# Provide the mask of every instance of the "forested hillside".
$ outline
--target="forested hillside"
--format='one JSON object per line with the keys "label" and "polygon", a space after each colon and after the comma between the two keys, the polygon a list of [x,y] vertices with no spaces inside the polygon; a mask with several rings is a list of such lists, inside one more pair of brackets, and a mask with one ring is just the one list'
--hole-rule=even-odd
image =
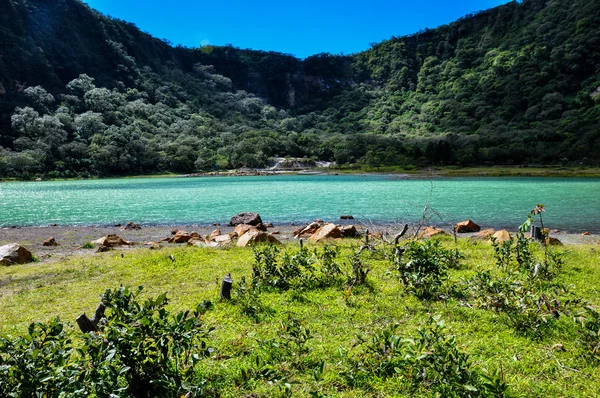
{"label": "forested hillside", "polygon": [[305,157],[345,164],[416,166],[437,165],[600,163],[600,2],[583,0],[524,0],[466,17],[449,25],[385,41],[364,52],[348,56],[320,54],[301,60],[286,54],[210,46],[195,48],[174,47],[139,30],[133,24],[102,15],[77,0],[0,0],[0,176],[58,176],[135,174],[167,171],[188,172],[245,167],[263,167],[271,156]]}

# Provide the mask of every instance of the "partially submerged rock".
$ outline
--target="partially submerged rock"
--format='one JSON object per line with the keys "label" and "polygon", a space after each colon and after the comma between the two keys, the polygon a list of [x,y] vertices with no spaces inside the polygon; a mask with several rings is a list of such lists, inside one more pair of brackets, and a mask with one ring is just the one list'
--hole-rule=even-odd
{"label": "partially submerged rock", "polygon": [[141,230],[141,226],[132,222],[129,222],[124,226],[119,229],[123,231],[126,230]]}
{"label": "partially submerged rock", "polygon": [[346,214],[341,216],[340,215],[340,219],[345,220],[352,220],[355,218],[351,215]]}
{"label": "partially submerged rock", "polygon": [[262,220],[259,214],[251,212],[242,212],[232,217],[229,223],[229,226],[235,226],[241,224],[246,224],[255,226],[259,224],[262,224]]}
{"label": "partially submerged rock", "polygon": [[50,238],[44,241],[42,245],[46,247],[48,247],[59,246],[59,245],[53,237],[50,237]]}
{"label": "partially submerged rock", "polygon": [[100,246],[104,246],[109,247],[109,248],[118,246],[131,245],[132,243],[123,239],[123,238],[118,235],[114,234],[110,234],[106,236],[91,242],[93,244]]}
{"label": "partially submerged rock", "polygon": [[462,233],[479,232],[481,229],[481,227],[469,219],[458,223],[454,226],[454,231],[457,233]]}
{"label": "partially submerged rock", "polygon": [[343,237],[340,230],[335,224],[329,223],[319,228],[308,240],[315,242],[321,241],[327,239],[335,239]]}
{"label": "partially submerged rock", "polygon": [[0,246],[0,265],[4,265],[25,264],[33,261],[33,257],[31,252],[27,249],[17,243],[12,243],[4,246]]}
{"label": "partially submerged rock", "polygon": [[250,232],[245,234],[238,239],[237,246],[242,247],[250,246],[258,243],[281,244],[281,242],[271,234],[265,232],[259,231],[254,232]]}
{"label": "partially submerged rock", "polygon": [[419,238],[430,238],[436,236],[447,235],[447,233],[442,229],[430,226],[429,226],[419,233]]}

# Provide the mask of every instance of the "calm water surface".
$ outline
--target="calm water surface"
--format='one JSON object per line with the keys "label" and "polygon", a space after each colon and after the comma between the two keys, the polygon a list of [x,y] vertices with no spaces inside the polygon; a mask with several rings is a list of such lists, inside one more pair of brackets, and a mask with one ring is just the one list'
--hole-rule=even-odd
{"label": "calm water surface", "polygon": [[514,228],[524,221],[529,211],[538,203],[545,203],[547,210],[544,216],[547,226],[570,231],[600,232],[600,179],[556,178],[455,178],[428,180],[378,176],[292,176],[111,179],[80,181],[0,183],[0,227],[14,226],[65,225],[104,225],[131,221],[147,224],[207,224],[215,222],[226,223],[231,216],[241,211],[259,212],[265,222],[282,223],[300,223],[316,219],[337,220],[341,214],[351,214],[361,222],[408,222],[418,220],[429,197],[431,207],[438,211],[443,221],[438,218],[431,220],[436,224],[450,223],[470,218],[485,227],[507,227]]}

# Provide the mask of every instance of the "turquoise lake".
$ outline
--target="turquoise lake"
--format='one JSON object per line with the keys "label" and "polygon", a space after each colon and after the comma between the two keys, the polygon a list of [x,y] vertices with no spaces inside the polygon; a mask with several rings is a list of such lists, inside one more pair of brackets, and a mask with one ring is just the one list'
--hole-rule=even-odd
{"label": "turquoise lake", "polygon": [[515,228],[525,220],[528,213],[538,203],[546,204],[544,219],[547,227],[577,232],[581,231],[600,232],[600,178],[468,178],[404,179],[397,176],[334,176],[279,175],[275,176],[245,177],[151,178],[42,182],[18,182],[0,183],[0,227],[16,226],[67,225],[107,225],[132,221],[144,224],[195,224],[226,223],[232,215],[242,211],[257,211],[265,221],[277,224],[302,223],[316,219],[337,220],[341,214],[351,214],[361,223],[386,223],[415,222],[420,218],[425,204],[431,196],[430,205],[442,217],[433,217],[430,223],[438,225],[448,224],[470,218],[484,227],[502,227]]}

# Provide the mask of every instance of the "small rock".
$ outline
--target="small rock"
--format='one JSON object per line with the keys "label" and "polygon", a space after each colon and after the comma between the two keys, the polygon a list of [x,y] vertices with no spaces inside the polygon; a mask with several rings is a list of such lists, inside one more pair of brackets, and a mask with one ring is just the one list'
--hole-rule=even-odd
{"label": "small rock", "polygon": [[142,229],[140,225],[132,222],[128,222],[125,226],[121,227],[121,229],[122,231],[127,230],[140,230]]}
{"label": "small rock", "polygon": [[17,243],[12,243],[4,246],[0,246],[0,265],[4,265],[23,264],[28,263],[33,261],[33,257],[31,252],[27,249]]}
{"label": "small rock", "polygon": [[280,234],[280,231],[279,230],[275,230],[271,232],[272,235],[276,235]]}
{"label": "small rock", "polygon": [[118,235],[114,234],[110,234],[104,237],[103,237],[91,242],[93,244],[95,244],[101,246],[114,247],[116,246],[131,245],[131,242],[128,242]]}
{"label": "small rock", "polygon": [[264,225],[266,228],[273,228],[274,226],[272,223],[268,223]]}
{"label": "small rock", "polygon": [[221,244],[225,244],[230,243],[232,239],[230,235],[228,234],[222,234],[224,235],[219,235],[212,238],[211,240],[217,243]]}
{"label": "small rock", "polygon": [[547,246],[559,246],[563,245],[561,241],[559,239],[552,237],[547,237],[545,241]]}
{"label": "small rock", "polygon": [[348,220],[352,220],[355,218],[351,215],[343,215],[339,217],[341,218],[339,219]]}
{"label": "small rock", "polygon": [[486,229],[479,232],[474,235],[473,238],[478,239],[487,240],[491,238],[496,232],[495,230],[490,228],[491,229]]}
{"label": "small rock", "polygon": [[50,237],[50,238],[46,240],[43,242],[43,246],[49,247],[52,246],[59,246],[59,245],[53,237]]}
{"label": "small rock", "polygon": [[462,233],[479,232],[481,229],[481,227],[469,219],[462,222],[457,223],[454,227],[454,231],[457,233]]}
{"label": "small rock", "polygon": [[555,344],[552,347],[553,350],[563,351],[567,351],[566,350],[563,344],[559,343]]}
{"label": "small rock", "polygon": [[435,236],[446,235],[448,234],[442,229],[430,226],[430,227],[425,228],[424,230],[419,233],[419,238],[430,238]]}
{"label": "small rock", "polygon": [[214,223],[211,225],[216,226],[217,226],[217,227],[222,225],[219,223]]}
{"label": "small rock", "polygon": [[347,238],[356,238],[361,236],[354,225],[350,225],[346,226],[341,226],[340,230],[342,237]]}
{"label": "small rock", "polygon": [[102,252],[106,252],[112,250],[112,248],[111,246],[107,246],[104,245],[100,246],[97,250],[98,253]]}
{"label": "small rock", "polygon": [[591,234],[587,231],[586,231],[581,234],[584,236],[588,236]]}

